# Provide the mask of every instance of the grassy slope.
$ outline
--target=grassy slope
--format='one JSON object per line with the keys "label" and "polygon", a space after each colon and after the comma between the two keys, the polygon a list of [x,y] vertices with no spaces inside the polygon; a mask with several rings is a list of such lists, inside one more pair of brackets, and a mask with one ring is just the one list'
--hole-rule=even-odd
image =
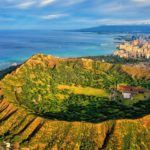
{"label": "grassy slope", "polygon": [[134,78],[142,79],[140,78],[145,79],[146,79],[150,81],[150,69],[147,68],[137,67],[138,66],[134,67],[134,65],[123,65],[122,67],[123,71],[125,71],[126,72]]}
{"label": "grassy slope", "polygon": [[124,150],[129,149],[141,149],[143,150],[150,149],[149,137],[150,133],[150,115],[143,118],[135,120],[121,120],[107,121],[102,123],[92,124],[94,123],[76,122],[70,122],[53,120],[49,120],[35,116],[30,113],[24,109],[16,106],[9,103],[4,99],[0,104],[0,118],[1,122],[0,127],[0,137],[4,137],[4,139],[12,143],[16,143],[16,142],[20,143],[24,147],[28,147],[32,149],[39,147],[42,149],[46,148],[51,149],[53,148],[57,150],[61,148],[66,149],[72,149],[77,150],[82,149],[84,150],[103,149]]}

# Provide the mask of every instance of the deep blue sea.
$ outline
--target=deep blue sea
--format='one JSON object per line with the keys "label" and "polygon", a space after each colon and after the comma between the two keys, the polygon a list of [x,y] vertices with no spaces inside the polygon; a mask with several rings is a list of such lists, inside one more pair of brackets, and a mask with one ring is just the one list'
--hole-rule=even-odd
{"label": "deep blue sea", "polygon": [[123,34],[116,33],[110,34],[106,34],[82,32],[78,32],[58,31],[36,31],[26,30],[22,31],[14,30],[13,31],[9,30],[3,30],[5,31],[0,31],[0,69],[1,69],[5,68],[13,64],[18,64],[23,62],[34,54],[41,53],[53,55],[61,57],[72,57],[89,56],[104,55],[113,53],[113,52],[118,44],[123,38],[121,37],[127,37],[130,35],[121,33]]}

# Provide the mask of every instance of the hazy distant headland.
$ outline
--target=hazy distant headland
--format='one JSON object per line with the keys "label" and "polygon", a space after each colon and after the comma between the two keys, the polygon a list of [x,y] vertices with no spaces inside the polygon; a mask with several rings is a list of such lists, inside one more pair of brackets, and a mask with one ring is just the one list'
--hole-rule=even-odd
{"label": "hazy distant headland", "polygon": [[77,30],[79,31],[84,32],[92,32],[107,33],[122,33],[137,34],[150,33],[150,25],[101,25],[103,26],[98,26],[84,29]]}

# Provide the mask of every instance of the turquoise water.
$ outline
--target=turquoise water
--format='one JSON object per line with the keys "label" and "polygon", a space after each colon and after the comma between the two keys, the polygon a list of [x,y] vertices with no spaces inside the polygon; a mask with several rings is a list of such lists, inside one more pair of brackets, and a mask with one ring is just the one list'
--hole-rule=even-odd
{"label": "turquoise water", "polygon": [[40,53],[49,54],[61,57],[73,57],[88,56],[92,56],[110,54],[115,50],[118,42],[121,42],[115,38],[120,37],[120,34],[104,34],[80,32],[76,32],[56,31],[0,31],[0,69],[5,68],[15,63],[21,63],[30,57],[34,54]]}

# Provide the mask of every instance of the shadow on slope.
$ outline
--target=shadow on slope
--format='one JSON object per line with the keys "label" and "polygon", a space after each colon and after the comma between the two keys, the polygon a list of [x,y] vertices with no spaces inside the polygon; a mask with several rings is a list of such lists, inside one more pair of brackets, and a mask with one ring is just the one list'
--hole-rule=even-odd
{"label": "shadow on slope", "polygon": [[5,69],[1,70],[0,71],[0,80],[4,78],[7,74],[11,73],[17,69],[17,68],[21,66],[19,65],[15,66],[11,66]]}
{"label": "shadow on slope", "polygon": [[131,106],[127,106],[121,103],[122,102],[112,101],[94,101],[93,99],[93,103],[89,103],[88,105],[82,104],[79,102],[78,104],[73,102],[66,107],[65,109],[60,112],[55,113],[53,112],[44,112],[40,114],[37,112],[35,113],[43,117],[50,119],[54,119],[70,121],[80,121],[91,122],[96,123],[109,120],[124,119],[135,119],[143,117],[146,115],[150,114],[150,98],[149,100],[141,101],[140,101],[136,103]]}

